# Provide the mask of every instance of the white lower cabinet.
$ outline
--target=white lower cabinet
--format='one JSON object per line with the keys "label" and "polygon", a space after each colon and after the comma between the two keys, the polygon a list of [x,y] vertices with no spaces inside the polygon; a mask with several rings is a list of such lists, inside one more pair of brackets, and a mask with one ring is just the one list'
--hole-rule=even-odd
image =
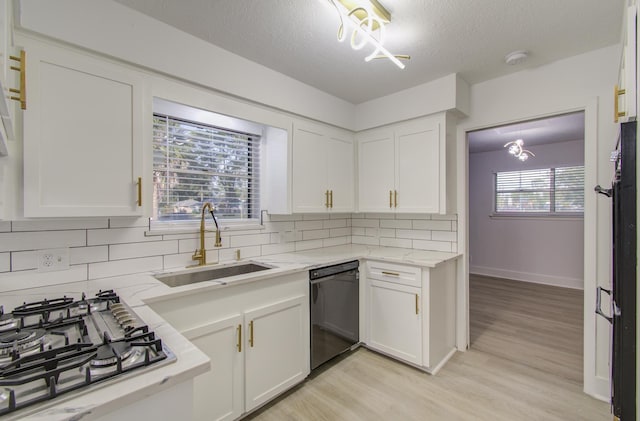
{"label": "white lower cabinet", "polygon": [[211,358],[211,371],[194,379],[194,420],[232,420],[238,418],[243,411],[244,358],[242,352],[242,340],[241,335],[243,319],[241,313],[223,319],[205,326],[196,328],[183,332],[184,336]]}
{"label": "white lower cabinet", "polygon": [[419,310],[420,288],[406,286],[371,279],[369,286],[369,346],[406,361],[418,365],[422,364],[422,322]]}
{"label": "white lower cabinet", "polygon": [[306,317],[302,317],[305,310],[308,314],[307,297],[299,297],[246,312],[244,316],[247,329],[247,345],[245,355],[245,410],[249,411],[263,404],[304,379],[308,373],[308,361],[303,360],[307,354],[304,348],[309,346],[308,327],[302,324]]}
{"label": "white lower cabinet", "polygon": [[366,311],[365,332],[365,343],[367,347],[416,366],[430,373],[436,373],[455,352],[455,260],[442,263],[433,268],[425,268],[372,261],[366,261],[364,275],[366,288],[365,299]]}
{"label": "white lower cabinet", "polygon": [[211,371],[194,378],[194,420],[234,420],[262,405],[306,378],[309,373],[309,313],[307,272],[276,279],[268,280],[181,297],[151,304],[152,308],[211,358]]}

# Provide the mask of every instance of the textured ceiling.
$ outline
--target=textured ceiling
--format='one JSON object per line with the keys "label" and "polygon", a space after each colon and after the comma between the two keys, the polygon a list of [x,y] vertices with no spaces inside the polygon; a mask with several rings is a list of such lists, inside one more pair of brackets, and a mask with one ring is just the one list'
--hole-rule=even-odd
{"label": "textured ceiling", "polygon": [[[338,44],[336,37],[339,19],[336,11],[327,0],[116,0],[116,1],[218,46],[355,104],[415,86],[452,73],[459,73],[468,83],[475,83],[527,68],[535,67],[566,57],[614,44],[619,43],[624,0],[379,0],[392,14],[392,22],[388,25],[386,46],[391,53],[412,55],[405,70],[401,70],[386,59],[365,63],[363,59],[370,50],[352,51],[347,42]],[[514,66],[504,65],[504,55],[515,50],[527,50],[531,56],[525,63]]]}
{"label": "textured ceiling", "polygon": [[498,150],[503,150],[505,143],[522,138],[527,148],[537,145],[584,139],[584,112],[578,112],[569,114],[497,127],[472,132],[468,134],[469,146],[469,152],[474,153]]}

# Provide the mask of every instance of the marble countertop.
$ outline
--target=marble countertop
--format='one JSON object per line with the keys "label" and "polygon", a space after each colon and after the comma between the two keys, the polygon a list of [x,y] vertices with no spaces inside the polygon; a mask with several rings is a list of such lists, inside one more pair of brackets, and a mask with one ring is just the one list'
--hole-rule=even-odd
{"label": "marble countertop", "polygon": [[[74,393],[9,415],[5,419],[44,420],[60,421],[78,419],[88,414],[95,416],[102,415],[190,379],[209,370],[209,358],[152,310],[147,304],[172,298],[276,277],[351,260],[368,259],[425,267],[434,267],[443,262],[460,257],[459,253],[452,253],[358,245],[346,245],[327,248],[253,258],[250,261],[274,267],[269,270],[172,288],[153,278],[159,273],[145,273],[52,285],[43,285],[20,289],[21,277],[4,279],[0,291],[1,302],[7,308],[12,308],[24,301],[34,301],[48,297],[65,295],[78,298],[83,291],[89,296],[100,290],[114,289],[122,298],[157,334],[177,357],[175,362],[155,368],[151,367],[136,375],[132,373],[125,378],[108,381],[98,387],[93,386],[78,394]],[[225,264],[211,266],[215,269]],[[162,273],[175,272],[179,269]]]}

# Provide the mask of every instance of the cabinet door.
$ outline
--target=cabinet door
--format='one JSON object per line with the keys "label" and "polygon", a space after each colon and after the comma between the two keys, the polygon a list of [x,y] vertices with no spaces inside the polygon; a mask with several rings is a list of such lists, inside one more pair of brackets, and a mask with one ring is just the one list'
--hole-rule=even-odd
{"label": "cabinet door", "polygon": [[439,123],[424,123],[399,127],[395,132],[395,162],[396,174],[395,183],[397,195],[397,212],[424,212],[435,213],[439,212],[441,183],[440,170],[441,155],[440,140],[440,128]]}
{"label": "cabinet door", "polygon": [[385,129],[368,132],[359,138],[358,145],[358,173],[359,177],[358,184],[359,211],[384,212],[394,211],[388,193],[394,190],[394,145],[393,132]]}
{"label": "cabinet door", "polygon": [[205,326],[195,328],[182,332],[185,337],[211,358],[211,371],[194,378],[194,419],[203,421],[208,420],[235,420],[243,413],[243,391],[244,383],[242,337],[243,320],[242,315],[237,314]]}
{"label": "cabinet door", "polygon": [[249,411],[266,402],[304,379],[309,372],[309,312],[308,301],[304,295],[247,312],[245,312],[245,325],[247,329],[245,361],[246,378],[245,393],[245,409]]}
{"label": "cabinet door", "polygon": [[326,138],[318,126],[296,126],[293,132],[293,165],[292,192],[293,212],[326,212],[328,200],[326,195],[327,189],[327,157]]}
{"label": "cabinet door", "polygon": [[370,279],[368,291],[368,346],[411,363],[422,365],[422,321],[420,303],[421,289]]}
{"label": "cabinet door", "polygon": [[24,214],[28,217],[51,217],[141,215],[143,209],[139,206],[137,182],[142,175],[142,124],[148,120],[142,116],[142,80],[137,74],[111,63],[56,47],[31,44],[26,49],[28,56],[26,79],[28,108],[24,113]]}
{"label": "cabinet door", "polygon": [[327,185],[331,192],[331,205],[330,210],[334,212],[352,212],[354,208],[354,165],[353,142],[349,135],[329,135],[327,139],[327,159],[328,163],[327,168]]}

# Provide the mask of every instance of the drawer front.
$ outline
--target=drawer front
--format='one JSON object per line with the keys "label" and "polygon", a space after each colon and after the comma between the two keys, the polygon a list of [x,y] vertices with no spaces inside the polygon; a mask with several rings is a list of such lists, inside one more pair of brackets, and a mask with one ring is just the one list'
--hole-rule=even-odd
{"label": "drawer front", "polygon": [[421,268],[394,264],[383,262],[367,261],[366,264],[368,278],[380,280],[415,287],[421,287]]}

